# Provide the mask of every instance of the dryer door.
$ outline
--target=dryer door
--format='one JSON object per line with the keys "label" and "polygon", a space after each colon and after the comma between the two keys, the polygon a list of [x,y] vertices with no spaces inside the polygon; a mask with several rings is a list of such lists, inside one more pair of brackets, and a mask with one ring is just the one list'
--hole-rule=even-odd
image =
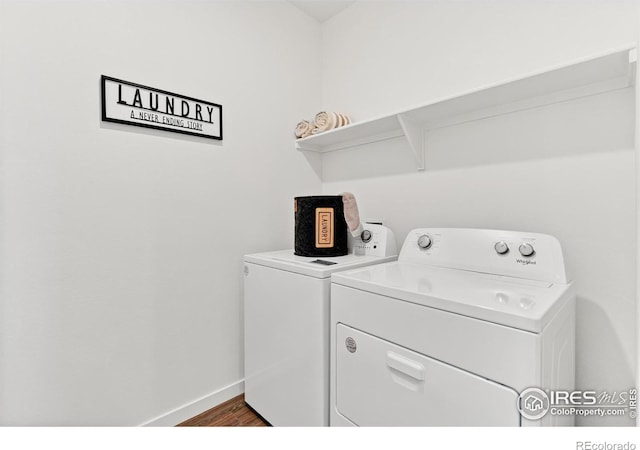
{"label": "dryer door", "polygon": [[336,403],[338,412],[355,424],[361,426],[520,426],[520,417],[517,407],[517,392],[512,389],[347,326],[338,323],[336,346],[336,393]]}

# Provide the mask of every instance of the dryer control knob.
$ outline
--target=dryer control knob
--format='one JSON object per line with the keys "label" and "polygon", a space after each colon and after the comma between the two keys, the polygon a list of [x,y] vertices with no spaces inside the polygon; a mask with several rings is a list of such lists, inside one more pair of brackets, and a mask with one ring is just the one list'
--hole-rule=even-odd
{"label": "dryer control knob", "polygon": [[432,240],[430,236],[428,234],[424,234],[419,237],[417,242],[418,246],[422,249],[426,249],[430,248],[432,244]]}
{"label": "dryer control knob", "polygon": [[372,238],[372,234],[370,230],[363,230],[361,234],[361,239],[364,243],[368,243]]}
{"label": "dryer control knob", "polygon": [[522,256],[528,257],[532,256],[535,252],[535,250],[533,246],[529,243],[522,243],[519,247],[519,252],[520,252]]}
{"label": "dryer control knob", "polygon": [[496,243],[495,242],[494,248],[497,253],[501,255],[505,254],[509,252],[509,248],[507,243],[504,241],[500,241]]}

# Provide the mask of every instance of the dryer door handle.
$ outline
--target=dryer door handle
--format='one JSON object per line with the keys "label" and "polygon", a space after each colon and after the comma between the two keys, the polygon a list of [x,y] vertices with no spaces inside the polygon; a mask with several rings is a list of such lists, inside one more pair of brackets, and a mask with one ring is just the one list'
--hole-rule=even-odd
{"label": "dryer door handle", "polygon": [[423,381],[425,378],[425,369],[424,365],[391,351],[387,351],[387,366],[406,375],[419,381]]}

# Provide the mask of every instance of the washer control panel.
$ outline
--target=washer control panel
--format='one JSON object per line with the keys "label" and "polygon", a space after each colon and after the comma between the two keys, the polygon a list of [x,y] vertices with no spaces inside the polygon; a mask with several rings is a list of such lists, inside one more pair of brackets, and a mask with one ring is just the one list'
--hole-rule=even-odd
{"label": "washer control panel", "polygon": [[399,260],[450,268],[543,281],[567,283],[567,279],[562,251],[559,241],[554,237],[546,234],[510,231],[473,229],[439,228],[417,228],[409,233],[401,250]]}
{"label": "washer control panel", "polygon": [[357,255],[384,256],[392,256],[397,255],[397,247],[394,234],[389,228],[379,224],[363,223],[364,229],[358,237],[353,238],[353,252]]}

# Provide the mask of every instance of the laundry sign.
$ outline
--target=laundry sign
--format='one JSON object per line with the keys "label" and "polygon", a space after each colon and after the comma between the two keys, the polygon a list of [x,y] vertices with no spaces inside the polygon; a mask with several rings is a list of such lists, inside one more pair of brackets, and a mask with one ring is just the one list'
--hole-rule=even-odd
{"label": "laundry sign", "polygon": [[101,79],[102,101],[102,120],[105,121],[156,129],[197,136],[211,139],[222,140],[222,105],[201,100],[138,84],[102,75]]}

